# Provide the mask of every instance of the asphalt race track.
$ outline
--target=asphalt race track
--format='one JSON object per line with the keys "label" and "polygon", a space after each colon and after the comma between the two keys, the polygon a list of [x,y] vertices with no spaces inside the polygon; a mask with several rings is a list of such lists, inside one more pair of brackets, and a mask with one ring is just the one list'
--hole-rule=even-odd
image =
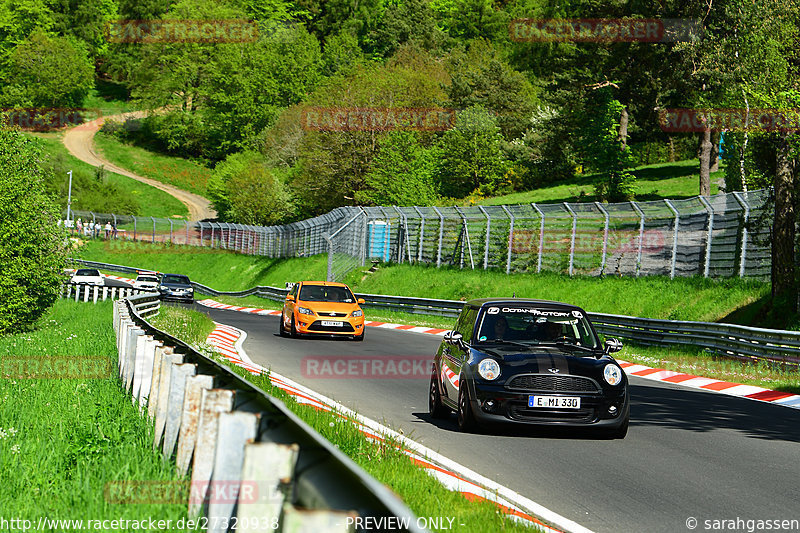
{"label": "asphalt race track", "polygon": [[528,428],[503,428],[491,434],[462,434],[457,431],[454,415],[447,421],[432,421],[427,414],[428,377],[409,379],[311,379],[301,376],[301,360],[306,357],[325,356],[398,357],[426,355],[432,357],[441,339],[431,335],[368,327],[364,343],[343,340],[282,338],[277,335],[278,318],[197,307],[215,320],[247,331],[244,347],[252,361],[295,380],[409,436],[448,457],[597,532],[663,532],[688,531],[686,520],[693,516],[700,522],[695,531],[704,531],[705,520],[757,520],[800,519],[800,410],[632,378],[631,426],[626,440],[599,440],[592,435],[533,431]]}

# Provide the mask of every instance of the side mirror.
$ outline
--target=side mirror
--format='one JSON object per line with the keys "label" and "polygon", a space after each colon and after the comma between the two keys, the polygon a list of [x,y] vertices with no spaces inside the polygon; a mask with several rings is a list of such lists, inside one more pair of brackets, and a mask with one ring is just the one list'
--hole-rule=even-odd
{"label": "side mirror", "polygon": [[450,344],[454,344],[454,345],[458,344],[462,341],[463,335],[457,331],[453,330],[454,331],[448,331],[444,336],[444,340]]}
{"label": "side mirror", "polygon": [[623,348],[623,343],[619,340],[615,338],[610,338],[605,341],[605,353],[609,354],[618,352]]}
{"label": "side mirror", "polygon": [[291,295],[287,295],[286,297],[286,301],[290,301],[293,302],[295,301],[295,297]]}
{"label": "side mirror", "polygon": [[358,304],[365,304],[365,299],[363,298],[358,298],[357,301]]}

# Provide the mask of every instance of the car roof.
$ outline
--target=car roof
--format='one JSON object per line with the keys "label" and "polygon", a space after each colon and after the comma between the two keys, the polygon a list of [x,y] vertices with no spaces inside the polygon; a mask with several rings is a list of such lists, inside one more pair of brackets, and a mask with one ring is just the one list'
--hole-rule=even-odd
{"label": "car roof", "polygon": [[345,284],[340,282],[318,281],[303,281],[299,284],[307,285],[330,286],[346,286]]}
{"label": "car roof", "polygon": [[562,302],[547,300],[524,298],[481,298],[470,300],[465,304],[476,307],[485,307],[491,305],[500,305],[504,304],[509,305],[518,305],[522,304],[529,305],[533,305],[549,307],[563,307],[575,309],[582,309],[575,305]]}

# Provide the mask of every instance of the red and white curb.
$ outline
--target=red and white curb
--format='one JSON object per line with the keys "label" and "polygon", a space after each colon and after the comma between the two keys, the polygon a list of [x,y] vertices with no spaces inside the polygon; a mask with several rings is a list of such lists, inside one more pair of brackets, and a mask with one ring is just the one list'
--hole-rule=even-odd
{"label": "red and white curb", "polygon": [[780,405],[791,408],[800,409],[800,395],[767,389],[756,386],[740,384],[709,378],[702,377],[675,371],[653,368],[643,365],[617,360],[628,375],[661,382],[674,384],[699,390],[713,392]]}
{"label": "red and white curb", "polygon": [[[621,366],[627,374],[641,378],[675,384],[681,386],[709,392],[713,392],[765,402],[792,408],[800,409],[800,395],[767,389],[755,386],[740,384],[673,371],[653,368],[646,366],[618,360]],[[365,324],[368,326],[430,334],[441,336],[448,330],[372,321]],[[267,315],[280,315],[281,311],[232,306],[209,299],[196,302],[209,307]],[[452,382],[457,376],[444,375]]]}
{"label": "red and white curb", "polygon": [[[515,520],[532,525],[549,532],[592,533],[588,529],[479,474],[380,424],[355,412],[333,400],[272,371],[267,370],[251,361],[242,347],[246,332],[230,326],[216,323],[216,329],[208,336],[208,343],[215,347],[228,360],[254,374],[267,373],[272,384],[290,394],[300,403],[310,405],[318,409],[331,412],[355,425],[368,439],[385,443],[389,441],[393,443],[416,464],[452,491],[459,492],[469,500],[483,500],[493,503],[505,514]],[[552,524],[559,530],[545,523]]]}

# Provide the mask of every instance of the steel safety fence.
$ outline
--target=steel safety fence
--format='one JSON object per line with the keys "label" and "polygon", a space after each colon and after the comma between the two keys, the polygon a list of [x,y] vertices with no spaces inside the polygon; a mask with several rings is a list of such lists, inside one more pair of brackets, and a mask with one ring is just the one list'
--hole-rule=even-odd
{"label": "steel safety fence", "polygon": [[[683,199],[612,203],[589,202],[482,206],[341,207],[317,217],[285,225],[257,226],[208,221],[191,223],[185,220],[75,212],[71,233],[127,241],[165,242],[225,249],[241,253],[278,258],[329,254],[330,276],[340,279],[367,260],[455,267],[463,269],[495,269],[511,273],[559,272],[571,275],[647,276],[645,275],[767,278],[770,272],[769,217],[768,189]],[[95,224],[95,234],[86,229],[87,222]]]}

